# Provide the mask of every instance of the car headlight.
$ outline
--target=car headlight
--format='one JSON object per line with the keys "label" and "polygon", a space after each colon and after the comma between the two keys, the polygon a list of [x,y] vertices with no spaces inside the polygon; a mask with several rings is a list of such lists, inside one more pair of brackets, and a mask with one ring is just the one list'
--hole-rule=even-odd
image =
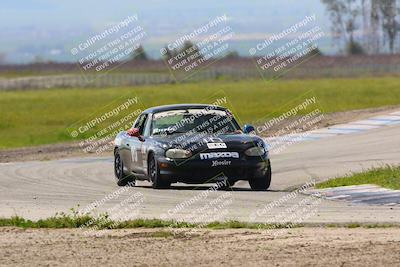
{"label": "car headlight", "polygon": [[262,147],[258,147],[259,146],[255,147],[252,147],[246,150],[245,153],[248,156],[263,156],[265,153],[265,149]]}
{"label": "car headlight", "polygon": [[188,158],[192,156],[192,153],[190,151],[181,149],[170,149],[166,151],[166,157],[173,159],[183,159]]}

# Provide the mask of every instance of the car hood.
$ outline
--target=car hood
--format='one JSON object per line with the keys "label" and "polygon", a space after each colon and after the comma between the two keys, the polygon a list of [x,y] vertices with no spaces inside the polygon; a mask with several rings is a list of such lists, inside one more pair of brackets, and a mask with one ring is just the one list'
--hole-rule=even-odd
{"label": "car hood", "polygon": [[252,135],[244,134],[233,134],[211,135],[194,135],[176,134],[165,136],[153,136],[153,139],[168,148],[178,148],[194,150],[201,150],[208,149],[208,143],[223,143],[226,145],[226,149],[243,150],[253,146],[264,146],[264,142],[260,137]]}

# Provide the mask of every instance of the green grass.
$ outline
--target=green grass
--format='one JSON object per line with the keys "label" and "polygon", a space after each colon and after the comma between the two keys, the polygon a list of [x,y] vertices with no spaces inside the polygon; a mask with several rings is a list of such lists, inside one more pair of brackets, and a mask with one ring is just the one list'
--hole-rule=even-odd
{"label": "green grass", "polygon": [[[17,216],[9,218],[0,218],[0,227],[12,226],[24,228],[78,228],[89,229],[95,226],[97,230],[106,229],[119,229],[142,228],[193,228],[216,229],[238,229],[242,228],[249,229],[280,229],[292,227],[303,227],[299,224],[295,225],[283,224],[267,224],[251,223],[235,221],[213,222],[206,224],[198,224],[171,220],[149,219],[137,219],[122,221],[113,221],[109,219],[107,215],[102,215],[96,218],[89,215],[68,215],[63,212],[52,217],[35,221],[30,220]],[[168,235],[168,233],[160,232],[159,237]]]}
{"label": "green grass", "polygon": [[[317,105],[324,113],[376,107],[400,104],[400,78],[387,78],[351,79],[333,79],[274,81],[267,82],[260,80],[248,80],[236,82],[230,81],[214,81],[194,83],[98,89],[52,89],[48,90],[0,92],[0,149],[64,142],[74,140],[69,134],[70,125],[80,121],[85,122],[125,101],[129,97],[139,96],[140,108],[150,107],[163,104],[182,103],[210,103],[223,96],[227,97],[228,105],[242,124],[247,123],[262,124],[267,119],[285,112],[303,102],[306,98],[316,96]],[[79,138],[86,138],[112,122],[110,120]]]}
{"label": "green grass", "polygon": [[400,189],[400,166],[387,166],[379,168],[371,169],[367,171],[333,179],[316,185],[317,188],[324,188],[344,186],[354,185],[369,184],[373,184],[392,189]]}
{"label": "green grass", "polygon": [[305,227],[351,228],[380,228],[399,227],[399,224],[379,224],[359,223],[355,222],[351,223],[303,224],[273,224],[253,223],[234,221],[214,222],[202,225],[184,222],[178,222],[170,220],[150,219],[137,219],[118,222],[114,222],[110,220],[104,221],[105,217],[94,218],[88,215],[67,215],[61,212],[61,214],[45,219],[34,221],[17,216],[9,218],[0,218],[0,227],[40,228],[50,228],[54,229],[69,228],[78,228],[90,230],[94,226],[98,226],[95,231],[106,229],[132,229],[139,228],[154,229],[158,228],[162,230],[151,233],[148,237],[163,238],[167,238],[175,235],[174,231],[166,229],[181,229],[185,228],[190,229],[208,229],[212,230],[235,229],[273,230]]}

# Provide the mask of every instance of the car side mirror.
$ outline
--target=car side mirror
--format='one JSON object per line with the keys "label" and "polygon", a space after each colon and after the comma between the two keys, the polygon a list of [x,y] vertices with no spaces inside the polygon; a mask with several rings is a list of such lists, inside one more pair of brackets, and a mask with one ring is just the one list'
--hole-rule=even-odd
{"label": "car side mirror", "polygon": [[248,124],[244,125],[243,130],[244,133],[247,134],[254,133],[255,135],[255,130],[254,126],[250,125],[246,125]]}

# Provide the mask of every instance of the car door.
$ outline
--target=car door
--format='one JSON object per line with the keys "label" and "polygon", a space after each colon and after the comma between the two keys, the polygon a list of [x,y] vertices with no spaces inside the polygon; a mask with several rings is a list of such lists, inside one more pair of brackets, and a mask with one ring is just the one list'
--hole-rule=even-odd
{"label": "car door", "polygon": [[148,151],[152,144],[151,138],[149,138],[151,134],[150,132],[151,130],[152,114],[148,114],[142,128],[141,127],[142,142],[141,147],[139,152],[138,152],[140,156],[139,157],[140,159],[142,164],[139,166],[139,170],[138,171],[142,174],[146,174],[147,176],[147,157]]}
{"label": "car door", "polygon": [[[143,139],[136,137],[129,137],[127,145],[130,149],[130,154],[131,156],[129,169],[135,173],[142,173],[143,165],[142,161],[143,159],[141,150],[142,152]],[[138,128],[141,136],[143,135],[145,125],[148,114],[141,114],[133,126],[133,128]]]}
{"label": "car door", "polygon": [[133,138],[126,133],[125,131],[121,137],[121,142],[119,145],[119,152],[122,159],[124,165],[127,170],[131,171],[132,160],[130,144],[130,139]]}

